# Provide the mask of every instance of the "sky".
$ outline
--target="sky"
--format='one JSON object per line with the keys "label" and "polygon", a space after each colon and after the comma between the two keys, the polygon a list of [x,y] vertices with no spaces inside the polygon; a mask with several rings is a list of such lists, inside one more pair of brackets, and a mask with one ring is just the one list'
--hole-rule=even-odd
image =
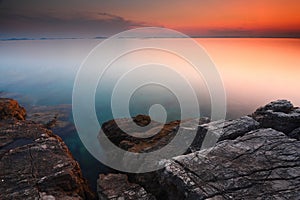
{"label": "sky", "polygon": [[0,38],[73,38],[84,38],[107,37],[125,30],[140,27],[154,26],[174,29],[194,37],[300,37],[300,0],[227,0],[150,0],[67,0],[63,1],[57,0],[48,1],[32,0],[0,0]]}

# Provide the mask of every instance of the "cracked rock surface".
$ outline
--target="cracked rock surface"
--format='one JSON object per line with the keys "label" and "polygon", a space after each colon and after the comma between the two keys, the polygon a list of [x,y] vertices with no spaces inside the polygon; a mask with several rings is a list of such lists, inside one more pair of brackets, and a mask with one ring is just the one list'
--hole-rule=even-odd
{"label": "cracked rock surface", "polygon": [[31,121],[19,120],[18,115],[9,115],[12,117],[2,116],[0,123],[0,199],[92,199],[93,195],[88,186],[86,180],[82,177],[81,170],[78,164],[74,159],[67,147],[61,139],[61,138],[55,135],[50,130],[45,129],[43,125],[37,124]]}
{"label": "cracked rock surface", "polygon": [[300,142],[289,138],[284,134],[272,129],[259,129],[245,134],[245,135],[234,140],[228,140],[217,143],[214,147],[186,155],[176,157],[170,160],[165,161],[164,166],[164,170],[159,173],[161,186],[165,186],[169,199],[299,199],[300,189]]}
{"label": "cracked rock surface", "polygon": [[[268,104],[258,109],[251,115],[242,117],[234,120],[218,121],[207,123],[191,123],[191,127],[184,126],[185,133],[188,135],[190,130],[197,128],[197,133],[191,147],[187,153],[170,159],[163,160],[160,162],[162,169],[154,172],[139,174],[127,174],[130,181],[141,185],[146,191],[151,193],[158,199],[166,199],[175,200],[188,199],[192,200],[207,199],[300,199],[300,143],[299,139],[300,127],[300,115],[299,108],[293,106],[289,101],[283,100],[279,100]],[[204,138],[208,134],[213,134],[216,144],[205,143]],[[115,133],[114,138],[118,138],[118,132],[111,131],[110,134]],[[178,122],[173,127],[171,133],[172,135],[176,129]],[[114,124],[108,130],[115,130]],[[212,146],[203,149],[203,145]],[[117,143],[122,145],[122,139]],[[158,141],[155,145],[163,144]]]}
{"label": "cracked rock surface", "polygon": [[268,128],[272,128],[279,131],[286,133],[288,133],[299,127],[300,121],[300,108],[296,107],[295,106],[294,108],[292,103],[286,100],[279,100],[272,102],[256,110],[252,115],[253,118],[260,123],[262,127]]}

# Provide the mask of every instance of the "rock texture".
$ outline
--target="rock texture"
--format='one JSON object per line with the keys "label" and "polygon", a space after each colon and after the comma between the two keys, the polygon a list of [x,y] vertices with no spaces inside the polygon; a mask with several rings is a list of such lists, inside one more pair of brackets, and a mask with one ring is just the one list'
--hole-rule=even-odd
{"label": "rock texture", "polygon": [[73,158],[67,147],[61,139],[49,130],[45,129],[43,125],[37,124],[31,121],[19,120],[25,118],[20,118],[19,115],[25,116],[25,110],[18,105],[15,101],[6,99],[0,101],[7,105],[3,107],[13,109],[8,112],[1,112],[0,129],[0,199],[90,199],[95,198],[89,189],[85,180],[82,176],[80,168],[78,164]]}
{"label": "rock texture", "polygon": [[19,106],[18,102],[12,99],[6,98],[0,98],[0,120],[12,118],[15,118],[20,120],[24,120],[26,115],[26,112],[24,108],[20,106]]}
{"label": "rock texture", "polygon": [[215,147],[208,149],[181,156],[165,161],[164,166],[164,170],[159,174],[161,187],[165,187],[169,199],[298,199],[300,192],[300,142],[294,140],[287,137],[283,133],[270,129],[260,129],[245,134],[245,135],[234,140],[230,140],[219,142]]}
{"label": "rock texture", "polygon": [[[248,132],[255,129],[259,128],[259,123],[252,118],[247,116],[245,116],[235,120],[219,121],[217,121],[205,124],[198,126],[198,131],[196,136],[190,148],[192,152],[193,151],[200,150],[200,149],[207,148],[212,146],[218,141],[226,140],[231,139],[231,140],[243,135]],[[207,140],[204,145],[204,138],[206,134],[210,134]]]}
{"label": "rock texture", "polygon": [[98,196],[100,200],[108,200],[106,199],[113,200],[125,199],[128,200],[155,200],[155,197],[152,195],[147,193],[144,188],[136,184],[128,182],[128,177],[124,174],[110,174],[106,175],[102,174],[99,176],[98,183]]}
{"label": "rock texture", "polygon": [[[198,128],[199,125],[209,122],[209,118],[192,119],[181,122],[181,125],[179,120],[170,122],[166,124],[162,124],[158,122],[152,121],[149,116],[142,115],[138,115],[132,119],[119,119],[111,120],[103,124],[102,129],[99,135],[103,133],[116,145],[125,150],[133,152],[150,152],[158,149],[168,144],[173,138],[178,131],[179,125],[189,133],[192,129]],[[137,126],[133,126],[131,122],[135,122]],[[140,134],[144,136],[144,138],[139,138]]]}
{"label": "rock texture", "polygon": [[[278,100],[258,109],[251,115],[232,120],[201,123],[197,120],[187,120],[182,128],[188,133],[195,128],[197,129],[197,135],[186,155],[182,155],[171,159],[161,161],[161,165],[162,169],[155,172],[140,174],[128,174],[129,181],[136,183],[144,187],[147,192],[152,194],[158,199],[255,199],[300,199],[300,145],[299,136],[300,130],[299,113],[299,108],[293,106],[290,102],[283,100]],[[159,148],[168,142],[162,142],[166,136],[170,141],[178,129],[179,121],[168,123],[169,131],[157,138],[155,143],[148,143],[146,140],[140,140],[136,143],[131,137],[132,146],[126,149],[138,146],[142,143],[147,144],[147,149],[139,148],[137,152],[145,152]],[[109,136],[115,134],[112,138],[116,138],[120,139],[115,144],[121,147],[124,140],[129,140],[124,135],[120,138],[118,138],[119,133],[115,123],[111,122],[106,134]],[[208,135],[210,139],[208,142],[203,139]],[[123,119],[123,125],[126,126],[127,121]],[[154,144],[155,148],[149,148],[150,144]],[[211,145],[213,146],[209,148],[203,148]],[[150,141],[155,137],[150,137]]]}
{"label": "rock texture", "polygon": [[[160,161],[161,169],[155,172],[140,174],[100,174],[97,185],[99,199],[142,199],[146,200],[159,199],[194,199],[300,199],[300,109],[285,100],[279,100],[270,103],[258,109],[251,115],[232,120],[210,122],[205,118],[171,122],[167,124],[163,124],[153,121],[147,116],[139,115],[131,119],[116,119],[103,124],[103,132],[114,144],[128,151],[139,153],[145,153],[157,150],[169,143],[180,128],[186,135],[196,130],[196,136],[191,146],[184,155]],[[25,120],[26,112],[17,102],[11,99],[0,99],[0,199],[90,199],[94,198],[82,176],[80,168],[62,140],[46,128],[53,128],[53,124],[65,127],[62,123],[57,123],[59,118],[44,109],[36,109],[30,117],[33,121]],[[38,120],[44,115],[42,125]]]}
{"label": "rock texture", "polygon": [[296,107],[293,107],[292,103],[286,100],[277,100],[279,101],[272,102],[256,110],[252,115],[253,118],[259,122],[262,127],[268,128],[272,128],[279,131],[286,133],[289,133],[298,127],[299,127],[300,121],[300,108]]}

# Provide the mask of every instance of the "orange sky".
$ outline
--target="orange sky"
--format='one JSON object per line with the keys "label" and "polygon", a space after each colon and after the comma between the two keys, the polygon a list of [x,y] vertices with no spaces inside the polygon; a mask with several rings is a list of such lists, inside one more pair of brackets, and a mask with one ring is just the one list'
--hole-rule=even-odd
{"label": "orange sky", "polygon": [[128,18],[135,18],[135,16],[140,14],[140,20],[145,21],[147,20],[153,23],[161,24],[167,27],[192,32],[195,34],[200,31],[206,32],[210,30],[222,32],[223,31],[237,30],[246,31],[244,30],[268,32],[277,31],[289,31],[300,30],[300,0],[284,0],[271,0],[237,1],[217,1],[213,0],[208,2],[200,1],[180,1],[172,5],[164,5],[153,14],[153,13],[145,11],[138,13],[128,13]]}
{"label": "orange sky", "polygon": [[192,36],[205,36],[220,37],[224,36],[259,37],[277,37],[299,37],[300,33],[300,0],[254,0],[250,1],[240,0],[163,0],[130,0],[126,1],[122,0],[93,0],[85,1],[81,0],[51,1],[47,2],[43,1],[33,0],[20,1],[14,0],[2,0],[0,3],[0,35],[15,33],[28,33],[33,32],[39,35],[53,32],[59,34],[66,35],[70,34],[75,35],[108,36],[131,28],[145,26],[161,26],[178,30],[183,32]]}

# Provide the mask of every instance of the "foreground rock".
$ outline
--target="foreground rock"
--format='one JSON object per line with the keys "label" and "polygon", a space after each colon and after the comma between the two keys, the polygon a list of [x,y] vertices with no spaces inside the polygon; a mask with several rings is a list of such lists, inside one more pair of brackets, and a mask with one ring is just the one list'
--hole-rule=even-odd
{"label": "foreground rock", "polygon": [[208,149],[181,156],[165,161],[164,170],[159,173],[161,187],[165,186],[169,199],[258,199],[299,199],[300,189],[300,142],[290,139],[280,132],[270,129],[260,129],[245,134],[244,136],[236,139],[219,142],[215,147]]}
{"label": "foreground rock", "polygon": [[[170,159],[160,161],[162,169],[155,172],[140,174],[127,174],[131,183],[136,183],[143,187],[147,192],[152,194],[158,199],[257,199],[299,199],[300,193],[300,146],[299,135],[300,131],[299,108],[295,108],[289,101],[279,100],[258,109],[251,115],[232,120],[201,123],[197,120],[187,120],[182,127],[187,134],[196,127],[197,133],[195,139],[185,155],[178,156]],[[171,140],[179,129],[179,121],[171,122],[163,127],[162,131],[167,127],[165,134],[158,138],[152,143],[154,136],[149,140],[129,138],[122,132],[122,138],[116,125],[111,121],[105,133],[119,147],[136,152],[148,152],[160,148]],[[124,142],[130,141],[132,146],[121,146]],[[129,125],[127,120],[122,118],[123,126]],[[210,138],[207,143],[205,136]],[[155,129],[155,126],[149,128]]]}
{"label": "foreground rock", "polygon": [[[30,121],[20,120],[19,115],[10,115],[6,116],[1,113],[1,118],[6,120],[0,120],[0,199],[86,199],[90,199],[94,198],[92,193],[89,189],[85,180],[82,176],[80,168],[78,164],[73,158],[67,147],[61,139],[43,126]],[[12,114],[17,111],[11,111]]]}
{"label": "foreground rock", "polygon": [[129,183],[126,175],[124,174],[111,174],[105,175],[101,174],[99,177],[98,182],[98,195],[100,200],[104,200],[108,199],[111,200],[116,199],[120,199],[137,200],[135,199],[144,200],[155,200],[155,198],[153,195],[149,194],[145,191],[145,189],[138,185],[133,183]]}

